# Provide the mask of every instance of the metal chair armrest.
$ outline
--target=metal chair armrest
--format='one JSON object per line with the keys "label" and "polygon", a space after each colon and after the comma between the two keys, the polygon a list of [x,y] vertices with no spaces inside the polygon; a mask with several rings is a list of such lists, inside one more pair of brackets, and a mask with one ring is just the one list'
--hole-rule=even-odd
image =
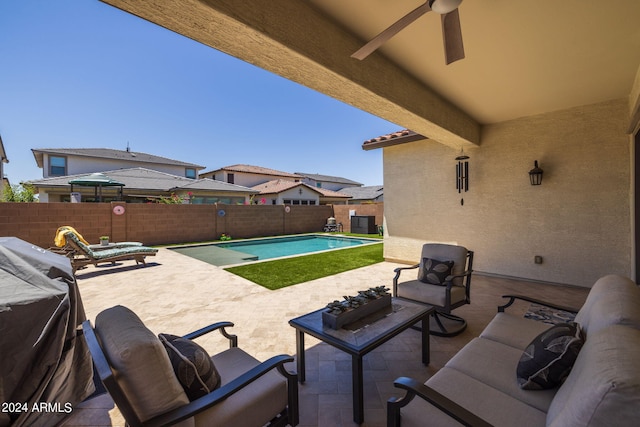
{"label": "metal chair armrest", "polygon": [[414,269],[419,267],[420,264],[416,264],[408,267],[402,267],[396,268],[394,269],[394,273],[396,273],[394,279],[394,283],[396,283],[402,272],[402,271]]}
{"label": "metal chair armrest", "polygon": [[233,322],[224,321],[215,323],[190,333],[183,336],[183,338],[192,340],[208,333],[216,330],[220,330],[220,333],[230,341],[230,347],[237,347],[237,336],[232,334],[228,333],[225,328],[234,326]]}
{"label": "metal chair armrest", "polygon": [[405,390],[406,394],[402,397],[389,399],[387,403],[387,427],[400,427],[400,409],[405,406],[417,396],[425,400],[437,408],[465,426],[484,427],[491,427],[491,424],[487,422],[452,400],[441,394],[432,388],[416,380],[406,377],[400,377],[394,381],[394,386]]}
{"label": "metal chair armrest", "polygon": [[573,313],[576,313],[580,310],[577,308],[559,305],[551,302],[541,300],[523,295],[503,295],[502,298],[509,298],[509,301],[505,304],[498,307],[498,312],[504,312],[506,308],[510,306],[517,300],[521,300],[542,305],[553,309],[565,311]]}
{"label": "metal chair armrest", "polygon": [[[277,355],[260,364],[237,378],[210,393],[191,402],[181,407],[155,417],[143,423],[146,426],[160,426],[171,425],[189,418],[217,404],[226,399],[246,386],[264,375],[273,369],[278,369],[283,376],[287,379],[289,398],[289,402],[293,402],[294,408],[289,408],[289,413],[294,413],[297,419],[297,374],[288,372],[283,365],[286,363],[294,361],[294,358],[288,355]],[[295,392],[295,397],[291,396]]]}

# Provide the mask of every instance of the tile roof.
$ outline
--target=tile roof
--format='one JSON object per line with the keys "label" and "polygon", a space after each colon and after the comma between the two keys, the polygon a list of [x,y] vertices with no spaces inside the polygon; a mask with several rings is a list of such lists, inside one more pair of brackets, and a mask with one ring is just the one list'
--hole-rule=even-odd
{"label": "tile roof", "polygon": [[197,165],[192,163],[185,162],[145,153],[124,150],[120,150],[101,148],[46,148],[42,149],[31,149],[37,162],[38,167],[43,168],[43,153],[71,156],[88,157],[100,158],[116,160],[122,160],[134,162],[160,164],[190,167],[197,169],[204,169],[204,166]]}
{"label": "tile roof", "polygon": [[345,194],[330,190],[320,188],[316,188],[300,182],[295,182],[281,179],[277,179],[256,185],[252,189],[260,191],[260,194],[275,194],[300,186],[305,187],[319,194],[323,197],[342,198],[347,198],[351,197]]}
{"label": "tile roof", "polygon": [[413,131],[406,129],[369,139],[363,142],[362,147],[364,150],[368,150],[406,143],[429,138],[427,138]]}
{"label": "tile roof", "polygon": [[[347,199],[352,197],[341,190],[339,191],[335,191],[322,188],[315,188],[315,190],[319,191],[322,195],[324,197],[339,198],[343,198]],[[351,188],[360,188],[358,187],[348,187]]]}
{"label": "tile roof", "polygon": [[354,181],[341,177],[331,176],[318,174],[314,174],[301,172],[295,172],[295,174],[300,175],[313,180],[317,181],[326,182],[330,182],[344,184],[356,185],[360,186],[363,184],[358,182]]}
{"label": "tile roof", "polygon": [[383,186],[367,186],[363,187],[347,187],[338,191],[342,193],[346,194],[350,196],[356,200],[374,200],[379,197],[383,196]]}
{"label": "tile roof", "polygon": [[260,194],[270,194],[279,193],[290,189],[299,186],[303,186],[315,191],[319,193],[319,190],[300,182],[296,182],[288,180],[281,179],[277,179],[259,184],[250,188],[260,191]]}
{"label": "tile roof", "polygon": [[213,173],[220,171],[239,172],[267,175],[271,175],[284,177],[288,177],[296,179],[301,179],[304,177],[299,175],[263,167],[243,164],[238,164],[224,167],[211,171],[203,172],[207,174],[214,172]]}
{"label": "tile roof", "polygon": [[[221,192],[234,192],[252,194],[258,193],[256,191],[242,186],[209,179],[200,179],[196,180],[144,168],[131,168],[127,169],[121,169],[103,172],[104,174],[125,184],[126,190],[147,190],[174,191],[182,189],[194,189]],[[85,176],[88,174],[73,175],[29,181],[36,187],[66,187],[70,186],[69,181],[74,178]]]}

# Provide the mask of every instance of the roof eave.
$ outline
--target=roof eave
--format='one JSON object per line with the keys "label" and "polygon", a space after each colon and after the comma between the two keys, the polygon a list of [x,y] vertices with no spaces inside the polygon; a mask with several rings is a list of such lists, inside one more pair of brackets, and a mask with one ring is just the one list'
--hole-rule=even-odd
{"label": "roof eave", "polygon": [[422,135],[412,132],[407,135],[399,136],[385,139],[377,140],[373,140],[365,141],[362,145],[362,150],[370,150],[392,146],[422,140],[427,140],[428,138]]}

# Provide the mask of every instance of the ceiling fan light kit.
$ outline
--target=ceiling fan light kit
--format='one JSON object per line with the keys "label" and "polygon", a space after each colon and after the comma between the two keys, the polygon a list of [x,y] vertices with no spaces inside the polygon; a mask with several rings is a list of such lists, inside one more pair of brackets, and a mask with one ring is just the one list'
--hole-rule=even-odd
{"label": "ceiling fan light kit", "polygon": [[433,11],[441,15],[441,19],[445,56],[445,62],[447,65],[460,59],[464,58],[464,52],[460,22],[459,18],[458,7],[462,2],[462,0],[428,0],[422,5],[418,7],[404,16],[380,33],[357,51],[350,56],[362,61],[383,44],[407,26],[429,11]]}

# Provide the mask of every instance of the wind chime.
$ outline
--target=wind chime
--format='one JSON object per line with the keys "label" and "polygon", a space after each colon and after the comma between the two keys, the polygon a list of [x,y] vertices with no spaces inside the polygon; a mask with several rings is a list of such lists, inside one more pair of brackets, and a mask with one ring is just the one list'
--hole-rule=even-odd
{"label": "wind chime", "polygon": [[[457,161],[456,168],[456,188],[458,191],[458,193],[467,192],[469,188],[469,165],[468,161],[469,157],[464,152],[461,148],[460,154],[454,159]],[[461,205],[464,205],[464,200],[461,198]]]}

